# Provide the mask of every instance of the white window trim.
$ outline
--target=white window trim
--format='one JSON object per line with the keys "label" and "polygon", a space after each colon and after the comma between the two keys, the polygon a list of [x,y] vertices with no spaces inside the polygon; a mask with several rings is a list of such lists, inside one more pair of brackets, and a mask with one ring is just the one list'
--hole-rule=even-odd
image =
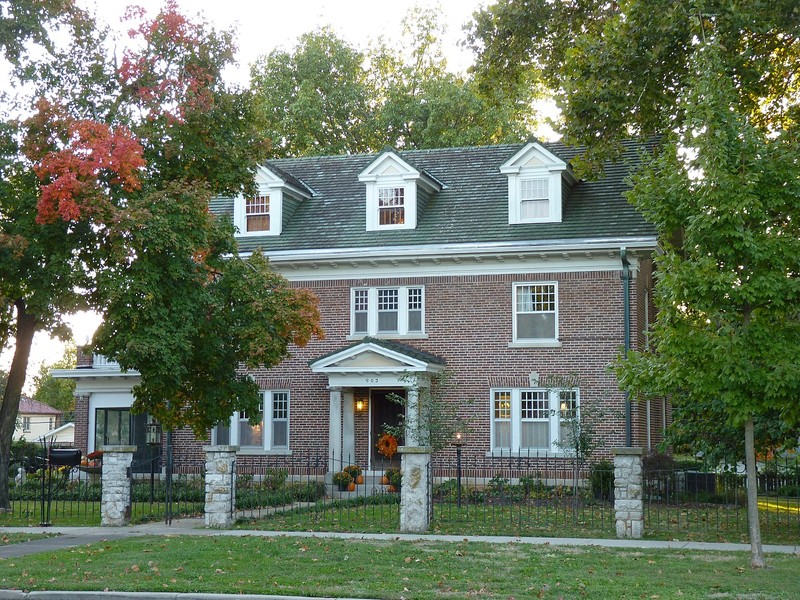
{"label": "white window trim", "polygon": [[[256,455],[265,454],[291,454],[291,395],[288,389],[278,389],[274,390],[261,390],[262,401],[261,406],[263,418],[261,424],[263,431],[261,446],[240,446],[239,418],[241,412],[235,411],[231,417],[229,423],[230,440],[228,445],[240,447],[239,453]],[[288,394],[287,423],[287,446],[274,448],[272,444],[273,418],[272,405],[274,394],[283,393]],[[217,444],[215,426],[212,430],[212,444]]]}
{"label": "white window trim", "polygon": [[[418,339],[427,337],[425,327],[425,314],[426,310],[425,287],[421,285],[412,285],[410,286],[392,286],[358,287],[351,288],[350,299],[350,335],[348,339],[361,339],[365,336],[379,337],[387,339],[410,338]],[[378,332],[378,291],[386,289],[398,289],[398,327],[397,332]],[[410,289],[422,289],[421,331],[408,331],[408,293]],[[355,295],[357,290],[366,290],[368,293],[367,332],[355,332]]]}
{"label": "white window trim", "polygon": [[259,184],[255,195],[269,197],[269,208],[270,226],[269,230],[261,231],[246,231],[246,197],[240,194],[234,199],[234,224],[237,229],[237,236],[242,237],[265,236],[275,236],[280,235],[282,226],[283,191],[279,187],[266,184]]}
{"label": "white window trim", "polygon": [[[548,169],[523,168],[517,173],[508,174],[509,212],[509,224],[545,223],[562,221],[562,183],[561,172],[552,172]],[[523,218],[521,212],[521,196],[522,182],[531,179],[548,179],[548,216],[532,218]]]}
{"label": "white window trim", "polygon": [[[408,181],[405,177],[391,176],[380,176],[370,181],[366,181],[366,231],[372,231],[415,229],[417,220],[417,186],[415,181]],[[382,188],[402,188],[404,192],[404,223],[381,225],[379,214],[380,210],[378,198],[379,194],[378,190]]]}
{"label": "white window trim", "polygon": [[[581,401],[579,388],[564,389],[542,388],[531,388],[491,388],[489,400],[490,434],[489,450],[485,455],[494,456],[501,454],[508,456],[524,456],[529,453],[542,452],[566,456],[571,454],[570,449],[559,447],[561,426],[560,405],[560,392],[565,391],[575,391],[578,410],[577,418],[580,418],[580,411]],[[545,391],[549,392],[549,428],[551,444],[549,448],[521,448],[519,444],[521,439],[521,394],[528,391],[539,392]],[[494,446],[495,438],[495,422],[494,409],[495,395],[498,391],[510,393],[511,399],[511,436],[511,448],[500,448]]]}
{"label": "white window trim", "polygon": [[[512,287],[512,342],[507,345],[511,348],[539,347],[546,348],[560,348],[562,345],[559,339],[559,290],[557,281],[529,281],[527,282],[513,282]],[[517,288],[521,286],[530,286],[532,285],[553,285],[555,289],[555,329],[553,338],[539,338],[517,339]]]}

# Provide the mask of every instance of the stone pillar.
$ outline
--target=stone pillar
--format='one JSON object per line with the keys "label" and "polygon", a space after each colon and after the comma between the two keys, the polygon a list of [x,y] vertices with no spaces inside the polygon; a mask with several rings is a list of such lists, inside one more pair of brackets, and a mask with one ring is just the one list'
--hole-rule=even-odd
{"label": "stone pillar", "polygon": [[420,429],[420,424],[419,420],[420,416],[419,405],[419,390],[415,388],[407,388],[406,414],[405,419],[406,423],[405,432],[405,437],[406,445],[410,447],[417,447],[420,443],[419,437]]}
{"label": "stone pillar", "polygon": [[405,533],[421,533],[427,531],[430,523],[430,473],[431,447],[403,446],[397,449],[401,456],[401,468],[402,478],[401,483],[400,530]]}
{"label": "stone pillar", "polygon": [[205,527],[228,527],[232,524],[235,505],[235,459],[239,446],[218,445],[203,447],[206,454],[205,473]]}
{"label": "stone pillar", "polygon": [[131,515],[131,492],[130,469],[136,446],[110,446],[102,448],[103,455],[101,481],[102,485],[101,502],[101,526],[117,527],[129,524]]}
{"label": "stone pillar", "polygon": [[329,474],[339,471],[343,468],[342,459],[342,395],[341,388],[335,387],[330,387],[329,425]]}
{"label": "stone pillar", "polygon": [[618,538],[642,539],[643,533],[643,519],[642,448],[625,447],[613,449],[614,461],[614,504],[616,519],[616,532]]}
{"label": "stone pillar", "polygon": [[343,404],[342,407],[343,414],[342,455],[342,459],[347,464],[357,464],[355,453],[355,416],[354,395],[352,389],[344,389],[342,395]]}

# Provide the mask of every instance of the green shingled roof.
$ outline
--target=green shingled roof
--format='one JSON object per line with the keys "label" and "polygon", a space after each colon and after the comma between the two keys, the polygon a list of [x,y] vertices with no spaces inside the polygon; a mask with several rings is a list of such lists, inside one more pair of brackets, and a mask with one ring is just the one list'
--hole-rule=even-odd
{"label": "green shingled roof", "polygon": [[[295,158],[269,161],[274,172],[287,174],[315,192],[315,197],[301,202],[279,236],[239,238],[239,250],[245,252],[260,248],[266,252],[288,250],[361,248],[390,246],[612,238],[654,236],[656,231],[623,197],[631,165],[638,163],[635,145],[630,144],[622,162],[606,165],[604,178],[596,181],[579,181],[570,188],[564,203],[561,223],[508,224],[508,178],[498,168],[522,148],[525,144],[422,150],[398,152],[399,156],[444,184],[446,188],[433,195],[418,218],[415,230],[366,231],[365,186],[357,177],[379,154]],[[579,151],[557,143],[542,143],[546,149],[567,162]],[[215,199],[210,207],[218,214],[233,214],[233,200]]]}
{"label": "green shingled roof", "polygon": [[361,340],[343,348],[338,349],[322,356],[309,360],[308,363],[312,365],[340,353],[359,346],[363,344],[373,344],[404,355],[417,360],[431,364],[444,366],[446,362],[443,358],[427,352],[418,349],[412,346],[391,340],[376,338],[367,336]]}

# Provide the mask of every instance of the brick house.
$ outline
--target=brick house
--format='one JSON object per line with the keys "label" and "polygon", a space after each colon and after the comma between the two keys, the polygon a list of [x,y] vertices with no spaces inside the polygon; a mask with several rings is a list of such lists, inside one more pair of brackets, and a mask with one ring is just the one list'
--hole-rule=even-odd
{"label": "brick house", "polygon": [[[563,457],[561,408],[603,407],[601,455],[627,443],[651,448],[660,440],[670,412],[667,403],[633,403],[626,415],[626,401],[608,367],[627,342],[634,348],[644,347],[651,306],[652,255],[656,248],[655,230],[624,198],[629,163],[635,163],[638,149],[631,144],[623,162],[607,165],[602,179],[591,181],[576,180],[568,163],[577,151],[560,144],[531,142],[526,144],[397,152],[389,149],[377,154],[272,160],[257,170],[257,196],[213,200],[211,210],[235,222],[240,253],[262,249],[276,269],[296,286],[311,289],[319,298],[326,339],[313,341],[275,368],[251,372],[264,394],[263,421],[251,427],[247,415],[236,414],[208,434],[212,443],[237,445],[248,459],[311,450],[330,456],[344,456],[367,468],[378,463],[374,444],[385,423],[396,423],[401,406],[386,398],[392,392],[412,398],[429,378],[445,370],[453,377],[445,397],[471,425],[465,452],[480,457],[534,452]],[[58,373],[77,380],[76,445],[90,451],[103,443],[143,443],[146,417],[128,414],[137,377],[91,355],[80,358],[78,369]],[[186,431],[176,432],[175,460],[199,458],[203,443]]]}

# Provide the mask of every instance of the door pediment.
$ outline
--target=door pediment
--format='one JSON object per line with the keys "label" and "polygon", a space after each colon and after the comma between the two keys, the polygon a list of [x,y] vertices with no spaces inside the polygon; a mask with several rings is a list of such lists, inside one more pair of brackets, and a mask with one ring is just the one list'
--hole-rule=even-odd
{"label": "door pediment", "polygon": [[397,342],[367,337],[356,344],[312,361],[310,365],[313,372],[331,374],[355,374],[373,373],[377,374],[400,373],[438,373],[444,369],[444,360],[438,357]]}

